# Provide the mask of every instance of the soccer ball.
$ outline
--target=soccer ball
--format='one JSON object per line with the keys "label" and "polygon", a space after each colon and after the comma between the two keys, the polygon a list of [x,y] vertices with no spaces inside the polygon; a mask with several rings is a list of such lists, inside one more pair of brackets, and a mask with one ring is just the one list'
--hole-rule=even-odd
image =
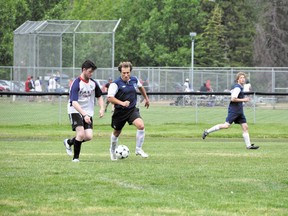
{"label": "soccer ball", "polygon": [[115,151],[117,159],[124,159],[128,157],[130,152],[128,147],[124,145],[119,145],[116,149]]}

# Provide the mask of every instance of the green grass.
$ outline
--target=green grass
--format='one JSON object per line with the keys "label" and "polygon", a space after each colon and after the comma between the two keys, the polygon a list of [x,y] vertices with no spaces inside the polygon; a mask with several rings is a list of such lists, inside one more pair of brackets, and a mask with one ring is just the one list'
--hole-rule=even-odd
{"label": "green grass", "polygon": [[[154,124],[146,122],[146,136],[144,148],[151,156],[147,159],[143,159],[134,155],[135,130],[133,126],[126,126],[120,139],[121,143],[127,145],[131,151],[130,156],[126,159],[114,162],[110,161],[109,152],[109,136],[111,132],[110,126],[106,124],[95,125],[93,141],[83,144],[79,165],[71,162],[71,158],[66,155],[62,140],[73,135],[69,126],[49,125],[33,126],[29,125],[9,126],[0,126],[1,165],[0,194],[0,215],[288,215],[288,184],[287,177],[288,171],[286,126],[272,127],[267,130],[268,125],[254,125],[250,126],[252,140],[262,147],[256,151],[246,151],[241,135],[240,128],[234,125],[231,129],[212,134],[204,141],[200,138],[203,128],[210,126],[205,124],[196,125],[192,124]],[[278,133],[278,138],[274,137],[274,133]]]}

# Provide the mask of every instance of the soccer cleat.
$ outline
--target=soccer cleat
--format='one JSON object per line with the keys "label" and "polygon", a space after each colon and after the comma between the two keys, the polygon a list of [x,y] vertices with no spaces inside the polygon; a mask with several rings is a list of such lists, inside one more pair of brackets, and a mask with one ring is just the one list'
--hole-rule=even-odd
{"label": "soccer cleat", "polygon": [[208,136],[209,132],[208,134],[207,130],[205,130],[202,135],[202,139],[203,139],[207,138],[205,137]]}
{"label": "soccer cleat", "polygon": [[66,151],[66,153],[70,156],[72,156],[72,149],[70,145],[68,143],[68,139],[65,139],[64,142],[63,141]]}
{"label": "soccer cleat", "polygon": [[254,146],[254,144],[251,144],[251,146],[245,148],[250,149],[258,149],[260,147],[258,146]]}
{"label": "soccer cleat", "polygon": [[135,156],[139,155],[144,158],[148,158],[149,155],[146,153],[140,148],[136,148],[135,154],[137,155]]}
{"label": "soccer cleat", "polygon": [[111,148],[110,147],[110,157],[112,161],[116,161],[117,159],[116,155],[115,150],[113,152]]}
{"label": "soccer cleat", "polygon": [[77,163],[81,161],[77,158],[75,158],[71,161],[74,162],[76,162]]}

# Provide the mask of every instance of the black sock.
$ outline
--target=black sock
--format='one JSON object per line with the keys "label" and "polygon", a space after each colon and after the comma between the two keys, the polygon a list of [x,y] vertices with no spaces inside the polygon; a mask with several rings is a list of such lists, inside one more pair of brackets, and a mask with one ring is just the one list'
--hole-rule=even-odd
{"label": "black sock", "polygon": [[74,144],[75,138],[74,136],[72,139],[68,139],[67,143],[71,146],[72,145]]}
{"label": "black sock", "polygon": [[74,140],[74,155],[73,159],[79,159],[80,152],[81,150],[81,146],[82,142],[75,139]]}

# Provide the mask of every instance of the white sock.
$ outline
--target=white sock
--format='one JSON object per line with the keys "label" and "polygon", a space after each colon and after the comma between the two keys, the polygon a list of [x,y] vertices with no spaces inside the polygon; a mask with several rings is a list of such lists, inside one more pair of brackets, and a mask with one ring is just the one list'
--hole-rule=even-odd
{"label": "white sock", "polygon": [[210,133],[220,130],[219,126],[217,125],[214,126],[207,130],[208,133]]}
{"label": "white sock", "polygon": [[142,148],[143,142],[144,144],[145,133],[145,129],[143,130],[137,130],[136,137],[136,148]]}
{"label": "white sock", "polygon": [[110,148],[113,152],[118,144],[118,137],[114,136],[113,132],[111,135]]}
{"label": "white sock", "polygon": [[250,147],[251,146],[250,137],[248,132],[245,132],[241,135],[243,135],[244,141],[246,145],[246,147]]}

